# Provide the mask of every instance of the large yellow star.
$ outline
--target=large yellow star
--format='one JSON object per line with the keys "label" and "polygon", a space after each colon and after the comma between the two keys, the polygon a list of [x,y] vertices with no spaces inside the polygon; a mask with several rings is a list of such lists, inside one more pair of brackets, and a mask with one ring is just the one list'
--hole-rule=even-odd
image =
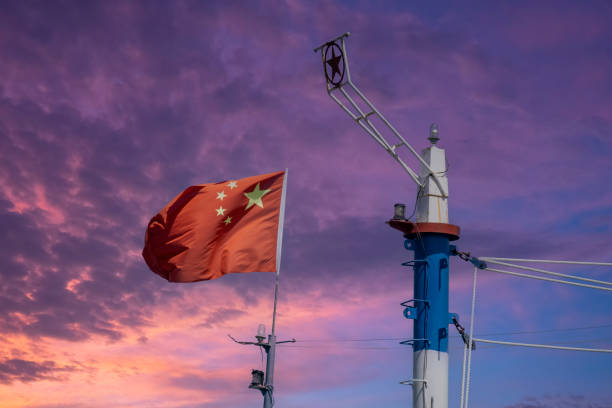
{"label": "large yellow star", "polygon": [[260,207],[260,208],[264,208],[262,200],[262,197],[266,194],[270,192],[270,189],[260,190],[260,183],[258,183],[253,191],[249,193],[243,193],[249,200],[245,210],[249,209],[251,206],[256,205]]}

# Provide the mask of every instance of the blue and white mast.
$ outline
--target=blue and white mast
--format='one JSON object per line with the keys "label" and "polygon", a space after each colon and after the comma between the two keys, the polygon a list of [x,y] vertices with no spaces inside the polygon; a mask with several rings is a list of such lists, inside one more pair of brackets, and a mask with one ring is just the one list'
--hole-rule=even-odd
{"label": "blue and white mast", "polygon": [[429,138],[431,145],[422,151],[422,156],[437,176],[446,194],[442,194],[439,187],[428,175],[428,169],[422,167],[420,173],[424,186],[420,188],[417,198],[416,223],[405,220],[401,213],[388,222],[393,227],[402,231],[407,239],[405,245],[406,249],[414,251],[414,260],[410,263],[414,271],[414,294],[412,299],[402,303],[405,308],[404,316],[413,320],[413,338],[402,343],[413,346],[413,378],[402,383],[413,385],[413,408],[429,408],[448,407],[448,327],[451,322],[449,311],[449,256],[451,252],[449,241],[458,239],[459,228],[448,223],[448,184],[445,151],[435,145],[439,141],[437,125],[432,125]]}
{"label": "blue and white mast", "polygon": [[[448,211],[448,187],[445,151],[435,145],[439,139],[437,126],[432,125],[429,139],[432,144],[419,154],[362,93],[351,80],[345,45],[348,32],[314,49],[321,54],[328,94],[350,117],[396,160],[418,186],[416,223],[405,219],[405,205],[396,205],[395,217],[389,221],[390,226],[404,232],[406,249],[414,252],[414,261],[404,263],[414,268],[414,298],[402,303],[405,308],[403,316],[414,320],[413,338],[401,343],[413,346],[414,351],[413,366],[413,379],[401,382],[413,386],[413,408],[448,408],[448,328],[451,318],[449,311],[449,256],[451,252],[449,241],[459,239],[459,227],[449,224]],[[421,168],[418,174],[408,164],[409,160],[416,161]]]}

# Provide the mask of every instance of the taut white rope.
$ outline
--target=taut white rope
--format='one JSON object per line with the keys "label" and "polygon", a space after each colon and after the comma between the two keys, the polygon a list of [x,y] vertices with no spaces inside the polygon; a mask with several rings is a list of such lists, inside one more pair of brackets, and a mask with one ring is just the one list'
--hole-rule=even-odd
{"label": "taut white rope", "polygon": [[575,261],[555,260],[537,260],[533,259],[511,258],[489,257],[479,257],[479,259],[486,260],[506,261],[523,262],[543,263],[560,264],[590,265],[597,266],[612,266],[612,263],[600,262]]}
{"label": "taut white rope", "polygon": [[464,347],[463,353],[462,374],[461,392],[460,401],[460,408],[463,408],[464,397],[465,385],[465,379],[466,371],[465,373],[466,366],[467,346],[466,344]]}
{"label": "taut white rope", "polygon": [[[467,366],[465,378],[465,397],[461,399],[463,400],[460,408],[468,408],[469,392],[470,381],[471,363],[471,358],[473,342],[473,331],[474,323],[475,303],[476,290],[477,278],[477,274],[478,268],[474,267],[473,288],[471,309],[469,335],[469,340],[467,346],[467,355],[468,353],[467,362]],[[462,398],[464,393],[462,389]]]}
{"label": "taut white rope", "polygon": [[490,259],[484,258],[479,258],[484,260],[489,263],[505,266],[507,266],[519,269],[537,272],[550,275],[585,281],[595,283],[612,286],[612,282],[604,281],[588,278],[572,275],[555,272],[550,271],[526,266],[516,265],[508,263]]}
{"label": "taut white rope", "polygon": [[[612,349],[601,349],[585,348],[524,343],[502,341],[474,338],[474,317],[477,275],[478,267],[475,267],[474,272],[471,310],[469,334],[469,340],[464,350],[462,373],[460,408],[468,408],[471,367],[471,355],[473,342],[478,342],[514,346],[577,351],[612,353]],[[562,264],[594,265],[599,266],[612,266],[612,263],[608,263],[563,261],[555,261],[520,259],[504,258],[481,257],[479,259],[490,263],[557,276],[612,286],[611,282],[602,281],[558,273],[545,270],[506,263],[501,261],[553,263]],[[527,274],[502,270],[486,267],[484,270],[521,277],[560,283],[565,284],[608,291],[612,291],[612,287],[599,286]]]}
{"label": "taut white rope", "polygon": [[496,269],[487,267],[485,270],[491,271],[499,273],[522,277],[559,283],[571,285],[596,289],[612,292],[612,288],[605,287],[592,285],[575,282],[566,281],[557,279],[543,277],[527,274]]}
{"label": "taut white rope", "polygon": [[523,343],[492,340],[478,338],[473,340],[480,342],[487,343],[505,345],[511,346],[528,347],[539,348],[552,349],[563,350],[580,351],[595,352],[608,353],[612,353],[612,349],[601,349],[583,348],[562,346],[558,346],[541,344],[537,344]]}

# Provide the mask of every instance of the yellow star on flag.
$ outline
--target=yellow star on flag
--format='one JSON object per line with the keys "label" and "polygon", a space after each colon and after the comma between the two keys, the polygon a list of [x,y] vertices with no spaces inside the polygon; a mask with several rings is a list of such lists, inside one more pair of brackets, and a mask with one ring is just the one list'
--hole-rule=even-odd
{"label": "yellow star on flag", "polygon": [[220,191],[222,192],[217,193],[217,195],[216,199],[223,200],[226,196],[227,195],[223,192],[225,191]]}
{"label": "yellow star on flag", "polygon": [[231,223],[231,221],[232,217],[228,216],[224,221],[225,225],[227,225]]}
{"label": "yellow star on flag", "polygon": [[235,181],[231,181],[226,185],[232,190],[237,187],[237,182]]}
{"label": "yellow star on flag", "polygon": [[217,209],[216,208],[217,216],[222,215],[224,215],[224,212],[227,210],[225,209],[221,206]]}
{"label": "yellow star on flag", "polygon": [[260,208],[264,208],[262,200],[262,197],[270,191],[270,189],[260,190],[260,183],[257,183],[256,187],[252,192],[243,194],[249,199],[249,201],[245,209],[248,210],[251,206],[256,205],[260,207]]}

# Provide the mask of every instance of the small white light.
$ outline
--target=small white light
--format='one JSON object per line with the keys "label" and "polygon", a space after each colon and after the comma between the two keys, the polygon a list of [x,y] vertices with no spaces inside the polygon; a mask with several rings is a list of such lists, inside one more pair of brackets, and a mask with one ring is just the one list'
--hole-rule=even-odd
{"label": "small white light", "polygon": [[432,145],[436,144],[439,140],[438,129],[438,125],[434,123],[432,123],[430,127],[430,135],[428,138]]}
{"label": "small white light", "polygon": [[265,325],[263,324],[259,324],[258,326],[256,338],[260,343],[265,339],[266,333]]}
{"label": "small white light", "polygon": [[404,220],[405,218],[405,204],[397,203],[394,206],[394,214],[393,219],[400,220]]}

